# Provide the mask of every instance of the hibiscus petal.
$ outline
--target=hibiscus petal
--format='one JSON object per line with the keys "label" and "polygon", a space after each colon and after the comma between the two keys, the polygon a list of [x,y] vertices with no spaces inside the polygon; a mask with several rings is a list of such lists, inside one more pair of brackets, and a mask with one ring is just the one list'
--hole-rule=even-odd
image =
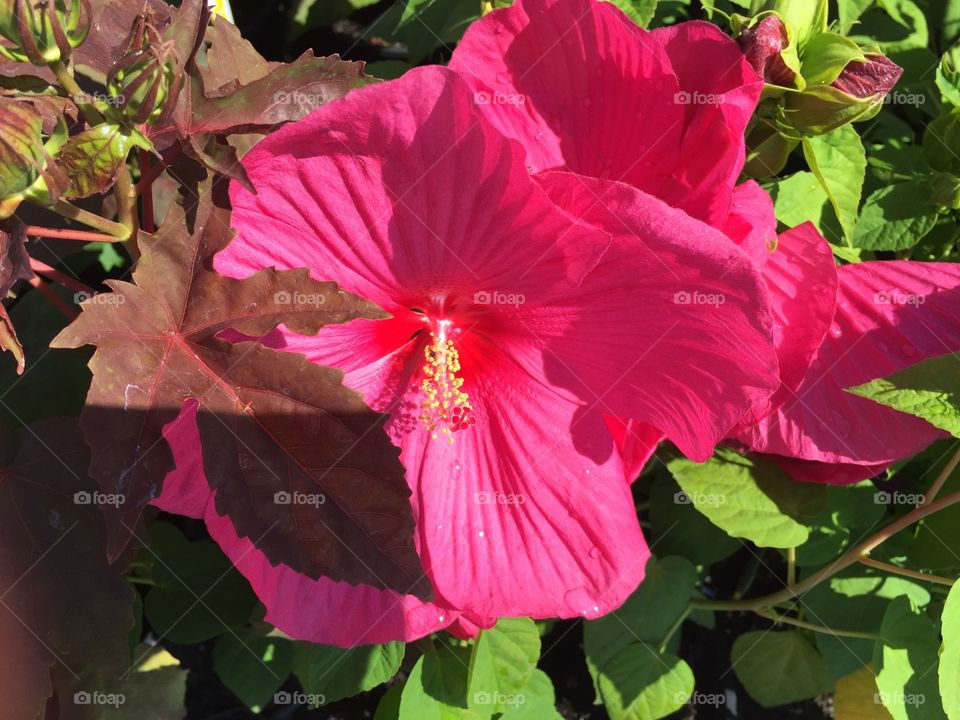
{"label": "hibiscus petal", "polygon": [[[464,342],[460,352],[471,402],[477,425],[455,434],[453,443],[431,439],[429,433],[394,424],[418,510],[419,553],[442,603],[484,617],[527,615],[535,617],[597,617],[618,607],[642,579],[649,552],[643,538],[621,461],[613,449],[609,433],[598,410],[590,410],[572,396],[533,382],[526,369],[517,364],[512,346],[477,335]],[[571,442],[571,430],[580,439],[578,448]]]}
{"label": "hibiscus petal", "polygon": [[752,407],[765,401],[779,384],[777,359],[772,343],[772,322],[766,288],[751,260],[718,231],[628,185],[552,172],[537,177],[552,199],[570,213],[617,235],[614,245],[581,285],[544,307],[522,307],[526,329],[547,345],[546,372],[553,383],[570,387],[586,401],[600,400],[604,412],[618,417],[638,419],[661,430],[689,457],[703,461],[711,455],[714,446]]}
{"label": "hibiscus petal", "polygon": [[944,434],[924,421],[849,393],[845,389],[891,374],[928,358],[960,350],[960,264],[890,261],[852,264],[840,268],[838,302],[834,321],[796,394],[769,417],[737,436],[753,450],[792,458],[842,464],[877,465],[893,462],[918,452]]}
{"label": "hibiscus petal", "polygon": [[442,297],[459,288],[513,288],[522,294],[524,273],[548,253],[559,236],[577,240],[577,257],[567,256],[554,269],[553,281],[563,285],[576,282],[606,247],[610,238],[594,229],[582,228],[557,211],[528,178],[520,146],[502,137],[477,110],[472,93],[461,77],[441,67],[424,67],[405,74],[401,79],[357,91],[266,137],[243,159],[246,171],[258,192],[255,196],[237,183],[231,183],[232,218],[239,235],[215,257],[215,269],[231,277],[245,277],[270,265],[283,269],[308,266],[316,277],[335,280],[346,289],[375,302],[402,320],[427,297]]}
{"label": "hibiscus petal", "polygon": [[635,420],[626,420],[606,416],[606,421],[612,435],[616,448],[624,463],[626,479],[632,483],[640,474],[664,437],[663,433],[651,426]]}
{"label": "hibiscus petal", "polygon": [[519,0],[510,8],[493,11],[470,26],[451,58],[450,67],[469,79],[488,118],[504,135],[519,140],[527,151],[527,163],[536,171],[565,167],[581,174],[623,180],[654,194],[665,192],[677,167],[684,110],[674,99],[679,87],[663,48],[612,4],[590,0]]}
{"label": "hibiscus petal", "polygon": [[736,42],[710,22],[692,21],[654,30],[651,34],[665,49],[680,85],[678,98],[685,110],[682,144],[674,182],[660,196],[668,202],[713,225],[723,221],[729,211],[732,188],[744,164],[745,152],[744,131],[762,93],[763,80],[750,65]]}
{"label": "hibiscus petal", "polygon": [[[165,478],[162,494],[151,503],[165,511],[204,519],[208,532],[240,572],[249,580],[254,591],[267,609],[266,620],[294,638],[343,647],[396,640],[411,641],[460,621],[458,612],[430,603],[424,603],[415,597],[362,585],[352,586],[323,578],[312,580],[283,565],[274,566],[249,538],[240,538],[228,518],[217,513],[214,498],[203,471],[199,432],[196,422],[197,402],[188,402],[178,417],[165,428],[164,435],[173,452],[176,468]],[[475,626],[469,622],[457,625],[458,633]],[[478,621],[489,627],[492,621]]]}
{"label": "hibiscus petal", "polygon": [[760,263],[762,275],[769,291],[774,319],[774,339],[780,365],[781,387],[766,404],[757,407],[749,418],[745,418],[741,427],[752,424],[794,396],[804,377],[832,322],[836,305],[838,278],[831,247],[810,222],[779,235],[775,250],[763,249],[755,261]]}
{"label": "hibiscus petal", "polygon": [[730,212],[720,228],[729,238],[743,249],[761,268],[765,263],[771,245],[775,244],[777,236],[777,225],[772,198],[752,179],[733,188]]}

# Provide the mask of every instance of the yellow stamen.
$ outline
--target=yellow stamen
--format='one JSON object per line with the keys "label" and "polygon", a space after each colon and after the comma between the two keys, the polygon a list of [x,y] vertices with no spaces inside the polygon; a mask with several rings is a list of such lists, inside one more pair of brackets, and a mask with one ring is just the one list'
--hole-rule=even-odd
{"label": "yellow stamen", "polygon": [[434,440],[443,435],[451,444],[454,440],[453,433],[467,428],[475,423],[468,394],[462,391],[463,379],[457,375],[461,368],[458,351],[452,339],[446,337],[450,322],[443,321],[439,323],[438,332],[429,334],[432,340],[424,349],[425,361],[423,367],[424,376],[421,386],[425,398],[421,404],[420,418]]}

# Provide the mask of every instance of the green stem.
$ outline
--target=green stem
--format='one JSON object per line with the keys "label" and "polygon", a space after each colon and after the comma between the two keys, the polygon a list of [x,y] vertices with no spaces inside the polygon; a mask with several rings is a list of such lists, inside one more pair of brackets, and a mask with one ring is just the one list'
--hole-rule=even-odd
{"label": "green stem", "polygon": [[796,584],[796,547],[787,548],[787,582],[788,586],[792,586]]}
{"label": "green stem", "polygon": [[88,97],[76,81],[70,68],[63,62],[58,60],[50,65],[51,70],[53,71],[62,87],[71,95],[79,108],[83,111],[84,115],[91,125],[94,125],[103,122],[103,117],[97,109],[92,104],[81,99],[83,97]]}
{"label": "green stem", "polygon": [[939,492],[960,461],[960,449],[958,449],[951,458],[935,480],[927,492],[924,497],[923,504],[927,504],[933,500]]}
{"label": "green stem", "polygon": [[691,600],[692,607],[716,610],[756,610],[792,600],[859,561],[892,536],[916,522],[940,510],[960,502],[960,492],[956,492],[927,504],[921,505],[868,538],[848,551],[832,564],[798,582],[794,586],[757,598],[741,600]]}
{"label": "green stem", "polygon": [[870,567],[897,575],[948,586],[952,586],[955,581],[947,577],[929,574],[880,561],[868,557],[864,557],[859,560],[860,563]]}
{"label": "green stem", "polygon": [[667,631],[663,639],[659,645],[659,652],[661,653],[665,652],[667,645],[675,632],[677,632],[689,615],[693,607],[689,604]]}
{"label": "green stem", "polygon": [[117,204],[118,219],[121,225],[128,229],[127,241],[129,240],[128,249],[136,260],[139,256],[139,252],[136,243],[138,231],[138,220],[136,208],[136,193],[129,165],[124,164],[119,172],[114,188],[114,192]]}
{"label": "green stem", "polygon": [[807,622],[785,615],[779,615],[773,612],[764,610],[754,610],[755,613],[776,623],[784,624],[794,626],[800,628],[841,637],[875,640],[878,636],[874,633],[845,630],[839,630]]}
{"label": "green stem", "polygon": [[97,229],[120,240],[127,240],[131,234],[131,228],[104,218],[96,214],[75,206],[68,202],[61,200],[52,205],[51,209],[64,217]]}

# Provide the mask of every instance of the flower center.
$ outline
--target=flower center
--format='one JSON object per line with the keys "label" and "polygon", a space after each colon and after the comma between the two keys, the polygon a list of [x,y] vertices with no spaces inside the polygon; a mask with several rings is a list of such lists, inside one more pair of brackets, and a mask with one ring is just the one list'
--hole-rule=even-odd
{"label": "flower center", "polygon": [[450,320],[442,320],[435,323],[435,330],[430,333],[431,342],[426,345],[424,352],[423,378],[421,386],[424,397],[421,407],[420,419],[434,440],[443,435],[450,443],[454,442],[453,433],[467,429],[476,422],[468,394],[462,391],[463,378],[458,375],[461,369],[459,353],[450,334],[453,325]]}

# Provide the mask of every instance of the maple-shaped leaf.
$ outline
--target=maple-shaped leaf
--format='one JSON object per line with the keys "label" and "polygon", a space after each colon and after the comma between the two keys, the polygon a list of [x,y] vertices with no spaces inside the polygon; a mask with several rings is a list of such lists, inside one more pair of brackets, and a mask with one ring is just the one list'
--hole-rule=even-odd
{"label": "maple-shaped leaf", "polygon": [[128,635],[134,623],[132,590],[116,566],[109,566],[105,554],[105,533],[99,505],[120,500],[99,495],[86,475],[89,453],[75,419],[45,419],[20,430],[16,440],[4,431],[0,436],[0,678],[0,703],[6,720],[36,720],[51,697],[57,695],[60,720],[78,720],[89,716],[73,702],[75,692],[110,692],[130,666]]}
{"label": "maple-shaped leaf", "polygon": [[[215,135],[265,131],[279,124],[299,119],[323,104],[343,96],[351,90],[376,81],[363,73],[364,63],[341,60],[338,56],[316,57],[309,51],[291,63],[267,63],[225,18],[217,17],[209,27],[211,14],[205,0],[184,0],[163,37],[173,43],[184,70],[183,86],[171,114],[148,127],[148,136],[160,151],[179,140],[191,155],[215,171],[223,173],[249,186],[249,181],[233,148],[216,142]],[[206,40],[210,42],[208,68],[200,68],[195,56]]]}
{"label": "maple-shaped leaf", "polygon": [[[0,221],[0,301],[6,298],[12,288],[18,281],[32,278],[34,274],[30,267],[30,259],[25,248],[26,234],[26,227],[19,219],[14,217]],[[0,347],[12,353],[17,361],[17,373],[22,374],[25,367],[24,351],[5,307],[0,304]]]}
{"label": "maple-shaped leaf", "polygon": [[144,252],[130,282],[106,281],[114,292],[85,301],[81,316],[54,340],[53,347],[97,346],[90,364],[93,378],[81,422],[93,453],[92,472],[106,493],[124,493],[127,502],[107,517],[114,556],[124,545],[145,504],[158,495],[173,460],[161,432],[186,407],[196,406],[205,475],[216,495],[217,511],[230,517],[239,535],[251,538],[273,563],[283,563],[306,575],[430,595],[412,540],[414,523],[399,453],[382,428],[385,417],[370,410],[356,393],[341,384],[342,372],[251,342],[230,343],[218,337],[225,329],[260,338],[281,323],[299,333],[314,333],[325,324],[385,317],[375,305],[340,290],[334,283],[311,280],[306,269],[278,272],[271,268],[243,280],[224,278],[208,268],[210,256],[229,241],[229,211],[213,201],[209,185],[200,187],[199,206],[187,213],[180,204],[171,209],[157,237],[141,235]]}

